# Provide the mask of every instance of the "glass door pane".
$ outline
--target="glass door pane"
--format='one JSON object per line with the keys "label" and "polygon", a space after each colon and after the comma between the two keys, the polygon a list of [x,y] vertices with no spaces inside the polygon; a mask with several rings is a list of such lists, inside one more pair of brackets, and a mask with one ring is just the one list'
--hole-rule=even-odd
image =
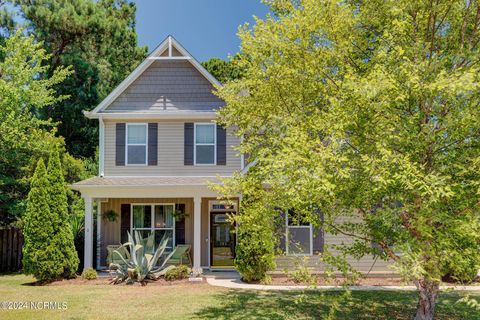
{"label": "glass door pane", "polygon": [[211,229],[211,265],[219,267],[234,267],[235,247],[235,226],[231,224],[226,213],[211,213],[210,227]]}

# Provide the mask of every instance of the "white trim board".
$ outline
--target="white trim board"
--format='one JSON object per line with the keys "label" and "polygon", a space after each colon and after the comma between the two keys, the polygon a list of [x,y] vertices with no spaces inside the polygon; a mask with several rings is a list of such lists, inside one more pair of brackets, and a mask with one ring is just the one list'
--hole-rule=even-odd
{"label": "white trim board", "polygon": [[87,118],[92,119],[103,118],[101,119],[111,120],[136,119],[134,120],[142,119],[157,120],[174,119],[179,120],[188,119],[192,119],[213,120],[217,118],[217,114],[212,111],[194,111],[190,112],[180,111],[163,111],[163,110],[156,113],[154,112],[110,112],[94,113],[84,112],[84,114]]}
{"label": "white trim board", "polygon": [[146,59],[153,60],[189,60],[193,59],[191,57],[175,56],[167,57],[161,56],[159,57],[149,57]]}
{"label": "white trim board", "polygon": [[160,45],[156,47],[150,55],[131,72],[129,76],[122,81],[96,108],[89,112],[83,112],[89,118],[95,118],[93,115],[98,113],[104,110],[129,87],[152,63],[166,50],[169,50],[169,56],[163,58],[172,59],[177,59],[181,57],[171,56],[172,46],[183,55],[182,59],[189,61],[212,85],[219,87],[223,85],[212,75],[194,58],[191,55],[176,39],[169,35]]}

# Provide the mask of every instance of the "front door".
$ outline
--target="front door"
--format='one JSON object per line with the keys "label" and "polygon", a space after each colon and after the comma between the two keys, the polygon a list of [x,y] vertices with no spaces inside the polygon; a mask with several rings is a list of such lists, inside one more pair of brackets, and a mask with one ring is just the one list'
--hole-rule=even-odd
{"label": "front door", "polygon": [[210,215],[210,253],[211,260],[210,262],[212,267],[234,267],[235,249],[236,240],[235,237],[235,226],[230,221],[226,212],[218,213],[211,212]]}

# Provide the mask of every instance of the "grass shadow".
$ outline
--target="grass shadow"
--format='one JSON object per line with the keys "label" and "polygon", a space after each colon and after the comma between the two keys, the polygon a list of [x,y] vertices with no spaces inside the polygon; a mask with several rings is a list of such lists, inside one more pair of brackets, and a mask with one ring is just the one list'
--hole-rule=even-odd
{"label": "grass shadow", "polygon": [[[224,294],[217,294],[216,299],[218,303],[216,306],[208,306],[197,312],[194,318],[199,319],[223,319],[227,320],[234,319],[327,319],[329,314],[331,319],[411,319],[414,314],[418,295],[414,292],[400,292],[378,291],[363,292],[355,291],[348,294],[336,291],[311,291],[297,292],[245,291],[231,290]],[[436,320],[480,319],[480,310],[476,310],[463,304],[455,303],[463,296],[456,293],[446,293],[441,295],[437,307]]]}
{"label": "grass shadow", "polygon": [[16,271],[12,272],[0,272],[0,278],[6,276],[12,276],[21,275],[23,274],[22,271]]}
{"label": "grass shadow", "polygon": [[[3,280],[7,281],[11,279],[16,279],[11,281],[17,283],[23,286],[42,286],[47,285],[55,281],[55,280],[44,281],[34,280],[34,278],[29,277],[23,274],[22,271],[17,271],[13,272],[6,272],[0,273],[0,282],[5,281]],[[29,280],[33,280],[35,281],[30,281],[19,283],[18,282],[18,276],[24,276],[26,280],[27,279]]]}

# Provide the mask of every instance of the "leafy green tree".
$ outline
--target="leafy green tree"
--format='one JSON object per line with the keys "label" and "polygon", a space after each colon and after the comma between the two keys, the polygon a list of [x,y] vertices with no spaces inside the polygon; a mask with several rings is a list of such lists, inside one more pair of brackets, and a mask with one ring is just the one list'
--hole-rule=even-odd
{"label": "leafy green tree", "polygon": [[275,269],[275,219],[276,210],[270,206],[266,206],[261,200],[266,192],[262,187],[261,181],[255,180],[256,176],[252,175],[243,182],[242,195],[240,206],[241,210],[234,217],[237,227],[237,243],[235,251],[235,265],[243,280],[248,282],[255,281],[261,281],[268,282],[269,278],[267,272]]}
{"label": "leafy green tree", "polygon": [[219,82],[224,83],[240,78],[242,74],[241,70],[238,65],[239,56],[237,54],[227,61],[219,58],[212,58],[207,61],[202,62],[202,66],[218,80]]}
{"label": "leafy green tree", "polygon": [[58,135],[65,138],[67,151],[77,157],[93,157],[98,138],[97,123],[85,118],[82,111],[92,109],[129,74],[146,55],[146,47],[139,48],[137,44],[137,35],[135,29],[135,4],[127,0],[18,0],[11,0],[10,3],[14,4],[28,30],[38,41],[42,41],[47,52],[51,55],[47,62],[48,68],[44,74],[48,78],[60,67],[72,66],[75,73],[54,87],[59,95],[68,94],[70,99],[53,103],[47,108],[40,109],[39,115],[44,119],[52,118],[58,125]]}
{"label": "leafy green tree", "polygon": [[390,261],[405,279],[414,282],[420,295],[415,319],[433,319],[442,276],[453,271],[460,277],[469,269],[478,270],[480,263],[480,229],[479,206],[480,164],[480,86],[479,45],[480,5],[478,1],[403,1],[267,0],[276,15],[256,20],[255,27],[241,29],[242,51],[239,66],[243,71],[243,78],[224,86],[218,94],[228,103],[220,112],[221,123],[238,127],[237,134],[244,138],[239,150],[249,156],[256,169],[227,183],[223,191],[226,197],[254,186],[248,181],[261,181],[269,189],[259,201],[285,209],[292,208],[305,219],[313,220],[318,207],[324,214],[323,227],[326,233],[347,235],[353,242],[339,246],[336,253],[327,244],[322,260],[345,267],[344,255],[363,256],[371,253]]}
{"label": "leafy green tree", "polygon": [[54,244],[61,252],[63,260],[61,264],[63,267],[63,276],[67,278],[74,276],[79,264],[79,259],[76,252],[74,242],[74,238],[70,224],[66,187],[59,154],[58,147],[54,146],[50,155],[48,163],[47,172],[48,180],[49,184],[47,189],[49,198],[50,213],[54,220],[50,221],[53,227],[53,232],[51,236],[51,240]]}
{"label": "leafy green tree", "polygon": [[23,269],[26,274],[31,274],[41,281],[46,281],[58,278],[64,273],[63,263],[63,257],[61,249],[55,241],[53,241],[55,230],[55,222],[57,218],[50,209],[49,182],[44,162],[41,158],[38,162],[31,184],[31,189],[28,196],[28,201],[23,232],[24,237],[23,256]]}
{"label": "leafy green tree", "polygon": [[1,222],[8,223],[21,216],[25,209],[25,202],[29,189],[29,180],[34,170],[37,159],[47,157],[53,144],[63,144],[63,139],[55,137],[54,124],[48,120],[39,120],[31,110],[40,110],[67,97],[55,95],[54,87],[64,80],[71,72],[69,68],[59,68],[48,78],[40,78],[38,74],[44,74],[48,68],[47,62],[48,56],[41,44],[36,42],[33,37],[26,37],[22,35],[22,31],[18,30],[5,40],[4,45],[0,45],[0,56],[5,57],[0,62],[0,152],[0,211]]}

